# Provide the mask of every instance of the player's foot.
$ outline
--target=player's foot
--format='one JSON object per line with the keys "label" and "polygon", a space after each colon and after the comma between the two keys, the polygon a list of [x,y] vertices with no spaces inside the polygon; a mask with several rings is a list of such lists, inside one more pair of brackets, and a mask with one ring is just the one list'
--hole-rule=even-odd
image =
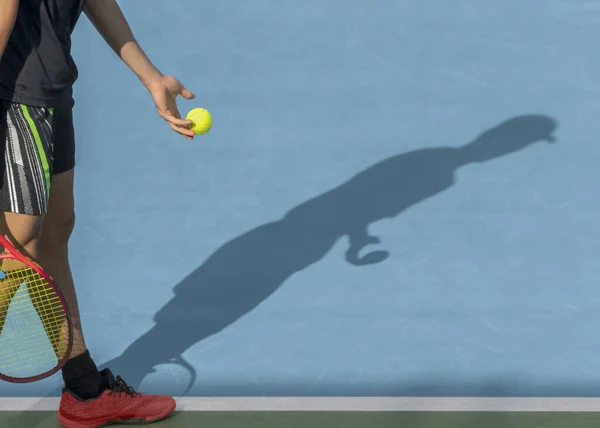
{"label": "player's foot", "polygon": [[111,424],[143,425],[164,419],[174,411],[176,406],[175,400],[171,397],[154,395],[145,395],[138,393],[120,377],[115,378],[110,370],[104,369],[101,373],[106,383],[105,389],[98,398],[87,400],[81,399],[67,389],[63,390],[58,417],[60,424],[67,428],[96,428]]}

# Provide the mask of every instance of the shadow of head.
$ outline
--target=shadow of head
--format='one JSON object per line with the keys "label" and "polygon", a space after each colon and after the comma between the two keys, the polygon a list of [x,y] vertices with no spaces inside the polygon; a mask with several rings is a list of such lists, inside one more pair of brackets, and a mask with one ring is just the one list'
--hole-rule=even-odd
{"label": "shadow of head", "polygon": [[[378,243],[379,239],[368,234],[367,227],[377,221],[396,217],[405,210],[442,192],[454,185],[456,171],[466,165],[494,160],[517,152],[539,142],[555,142],[553,134],[558,124],[553,118],[542,115],[524,115],[511,118],[481,133],[473,140],[459,147],[445,146],[420,149],[390,157],[365,169],[337,188],[297,207],[288,214],[290,228],[302,231],[302,236],[310,236],[310,230],[317,230],[318,236],[328,236],[324,231],[330,231],[336,238],[343,235],[349,236],[351,243],[347,260],[354,264],[362,264],[385,260],[387,254],[380,252],[360,260],[357,253],[370,243]],[[311,228],[301,226],[310,223]]]}
{"label": "shadow of head", "polygon": [[365,169],[340,186],[313,199],[295,208],[288,214],[288,218],[309,220],[311,224],[318,224],[317,219],[329,218],[337,228],[352,229],[381,219],[394,217],[406,209],[445,190],[454,184],[454,174],[456,170],[466,165],[494,160],[517,152],[539,142],[556,140],[553,135],[558,123],[551,117],[540,115],[525,115],[511,118],[481,133],[473,140],[459,147],[445,146],[423,148],[389,157]]}
{"label": "shadow of head", "polygon": [[523,115],[508,120],[480,134],[475,140],[461,148],[465,163],[476,162],[484,162],[498,158],[518,151],[538,142],[554,142],[555,138],[553,134],[557,127],[557,122],[551,117],[540,115]]}

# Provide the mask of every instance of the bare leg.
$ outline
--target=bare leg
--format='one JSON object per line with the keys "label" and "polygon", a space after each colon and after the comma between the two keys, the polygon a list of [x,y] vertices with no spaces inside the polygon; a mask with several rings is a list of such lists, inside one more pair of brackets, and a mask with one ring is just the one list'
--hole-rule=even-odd
{"label": "bare leg", "polygon": [[58,174],[53,177],[47,213],[44,220],[38,247],[38,260],[40,264],[50,275],[54,279],[64,295],[71,313],[73,328],[73,349],[71,357],[77,356],[85,352],[86,346],[83,335],[81,320],[74,283],[69,263],[68,248],[68,242],[73,230],[75,218],[73,189],[74,179],[74,169],[67,172]]}

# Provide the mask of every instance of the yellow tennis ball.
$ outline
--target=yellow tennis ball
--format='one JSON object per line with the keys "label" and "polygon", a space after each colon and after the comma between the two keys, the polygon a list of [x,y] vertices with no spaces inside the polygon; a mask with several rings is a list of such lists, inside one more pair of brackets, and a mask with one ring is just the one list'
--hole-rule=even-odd
{"label": "yellow tennis ball", "polygon": [[192,127],[190,128],[195,134],[199,135],[207,133],[211,129],[212,125],[212,118],[210,113],[206,109],[202,108],[194,108],[187,114],[186,119],[192,121]]}

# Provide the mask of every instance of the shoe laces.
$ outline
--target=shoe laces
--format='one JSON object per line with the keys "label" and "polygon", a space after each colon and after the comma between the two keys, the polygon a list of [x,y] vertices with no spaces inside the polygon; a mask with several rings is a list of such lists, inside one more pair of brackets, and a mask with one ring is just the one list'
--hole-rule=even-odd
{"label": "shoe laces", "polygon": [[118,394],[120,397],[123,393],[131,397],[134,397],[140,394],[134,390],[134,388],[130,386],[123,380],[121,376],[117,376],[116,379],[115,386],[111,390],[110,395]]}

